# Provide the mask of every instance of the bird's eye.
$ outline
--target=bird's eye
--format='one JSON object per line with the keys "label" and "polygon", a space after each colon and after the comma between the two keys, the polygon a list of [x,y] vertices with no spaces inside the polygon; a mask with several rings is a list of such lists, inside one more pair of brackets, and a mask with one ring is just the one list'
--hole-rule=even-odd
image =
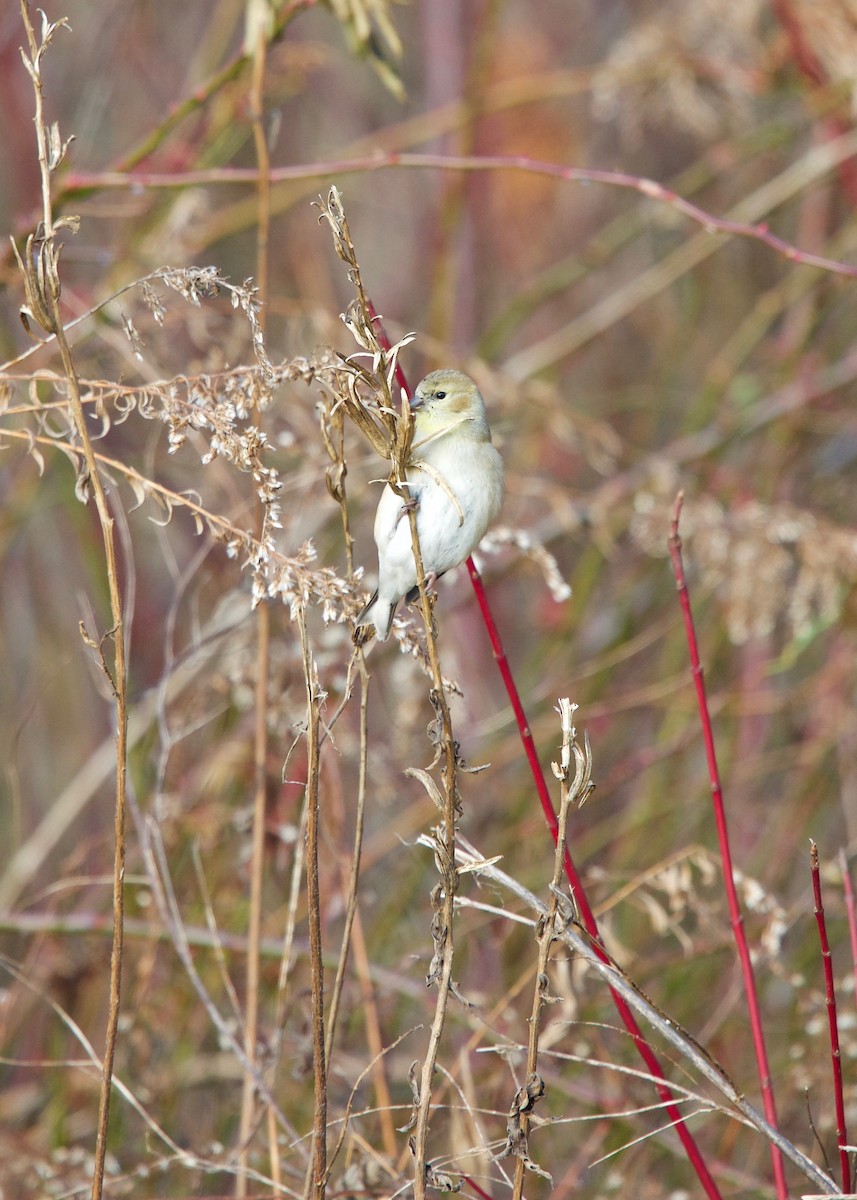
{"label": "bird's eye", "polygon": [[442,390],[436,392],[435,395],[436,398],[441,400],[447,397],[447,392]]}

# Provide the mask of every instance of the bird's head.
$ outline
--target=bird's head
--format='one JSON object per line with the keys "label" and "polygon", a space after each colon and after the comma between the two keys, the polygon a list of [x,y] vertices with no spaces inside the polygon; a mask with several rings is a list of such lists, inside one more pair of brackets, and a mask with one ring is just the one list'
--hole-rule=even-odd
{"label": "bird's head", "polygon": [[482,396],[474,381],[462,372],[452,369],[442,369],[430,373],[418,385],[410,403],[415,416],[414,437],[414,449],[419,453],[420,446],[452,433],[476,441],[490,441],[491,437]]}

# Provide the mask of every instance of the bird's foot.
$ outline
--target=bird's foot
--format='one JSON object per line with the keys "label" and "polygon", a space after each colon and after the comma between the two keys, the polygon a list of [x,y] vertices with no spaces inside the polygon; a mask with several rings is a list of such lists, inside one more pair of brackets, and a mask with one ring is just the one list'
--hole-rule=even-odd
{"label": "bird's foot", "polygon": [[[433,605],[438,597],[435,589],[438,578],[437,572],[431,571],[425,576],[425,588],[430,604]],[[405,597],[406,604],[419,604],[420,594],[420,590],[419,585],[414,585],[408,592]]]}
{"label": "bird's foot", "polygon": [[403,502],[397,515],[394,530],[402,518],[412,511],[416,511],[419,506],[419,497],[415,495]]}

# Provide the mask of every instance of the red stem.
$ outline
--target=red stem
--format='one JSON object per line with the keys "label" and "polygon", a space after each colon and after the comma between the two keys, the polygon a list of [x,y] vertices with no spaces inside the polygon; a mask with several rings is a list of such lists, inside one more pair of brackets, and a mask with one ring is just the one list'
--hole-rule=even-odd
{"label": "red stem", "polygon": [[[722,870],[731,922],[742,970],[765,1115],[772,1127],[779,1128],[752,961],[735,883],[723,795],[716,757],[713,731],[687,583],[682,560],[682,545],[678,530],[683,498],[681,491],[676,500],[669,541],[669,548],[684,621],[707,761],[722,864]],[[782,1155],[775,1145],[770,1146],[777,1193],[780,1200],[785,1200],[787,1190]]]}
{"label": "red stem", "polygon": [[835,1101],[837,1142],[839,1151],[843,1193],[851,1192],[851,1176],[844,1102],[841,1054],[839,1040],[832,955],[827,934],[817,848],[816,843],[810,839],[810,854],[811,874],[816,917],[823,962]]}
{"label": "red stem", "polygon": [[[497,664],[516,718],[519,733],[547,824],[556,846],[559,829],[546,779],[540,765],[533,738],[487,597],[481,577],[472,559],[468,557],[466,564]],[[643,1060],[649,1073],[657,1079],[656,1090],[675,1126],[689,1160],[710,1200],[721,1200],[719,1190],[674,1098],[656,1054],[645,1038],[631,1009],[623,998],[611,989],[611,994],[620,1017]],[[564,868],[579,913],[597,954],[607,963],[611,961],[602,944],[596,919],[566,845],[564,849]],[[379,342],[389,350],[390,345],[380,319],[370,301],[369,307]],[[411,395],[405,375],[397,360],[396,379],[407,395]]]}
{"label": "red stem", "polygon": [[[791,261],[851,277],[857,277],[857,265],[806,252],[772,232],[766,222],[749,222],[719,217],[684,198],[668,187],[645,177],[603,169],[578,167],[532,159],[524,155],[444,155],[425,153],[403,153],[390,151],[354,158],[272,168],[268,174],[272,185],[295,180],[325,178],[385,169],[442,170],[473,172],[518,171],[543,175],[568,182],[601,184],[637,192],[647,198],[667,204],[700,225],[707,232],[758,240]],[[258,168],[221,168],[180,172],[72,172],[64,177],[63,201],[67,201],[79,191],[148,188],[171,189],[195,186],[233,185],[240,183],[255,185],[258,181]],[[853,132],[841,133],[842,145],[836,145],[837,138],[827,140],[832,167],[854,160]]]}

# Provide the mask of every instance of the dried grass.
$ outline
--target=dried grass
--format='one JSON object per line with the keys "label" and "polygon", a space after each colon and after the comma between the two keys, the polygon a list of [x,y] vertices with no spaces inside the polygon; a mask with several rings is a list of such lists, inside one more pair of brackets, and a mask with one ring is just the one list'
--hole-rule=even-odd
{"label": "dried grass", "polygon": [[[791,1188],[828,1186],[804,1102],[833,1163],[834,1109],[820,1026],[828,1004],[817,965],[805,847],[811,833],[825,862],[852,848],[855,824],[853,433],[848,190],[849,137],[796,110],[782,80],[787,42],[756,5],[737,6],[727,28],[711,4],[636,14],[599,49],[600,17],[584,38],[594,69],[568,73],[561,27],[537,29],[522,10],[466,33],[474,58],[464,101],[401,124],[361,56],[394,96],[420,87],[401,47],[421,48],[431,91],[456,47],[425,44],[409,12],[378,3],[332,5],[347,53],[308,3],[230,10],[231,48],[173,18],[169,36],[193,58],[193,86],[162,92],[176,72],[160,19],[118,4],[113,28],[140,104],[106,101],[100,66],[90,89],[73,62],[92,29],[44,25],[13,93],[28,113],[44,59],[48,80],[41,149],[44,189],[21,182],[7,263],[0,406],[5,521],[0,539],[5,862],[0,872],[3,951],[0,1182],[10,1195],[106,1195],[395,1195],[461,1186],[467,1195],[633,1194],[643,1198],[700,1186],[608,1000],[614,986],[646,1025],[721,1194],[771,1194],[768,1130],[752,1106],[756,1085],[716,856],[673,584],[663,564],[675,491],[688,491],[682,526],[732,831],[738,890],[757,967]],[[411,432],[399,367],[416,379],[423,357],[471,369],[488,397],[511,485],[504,519],[479,552],[542,760],[557,759],[556,800],[612,961],[593,958],[542,827],[510,714],[462,575],[395,621],[395,651],[354,647],[352,621],[365,599],[377,481],[401,479]],[[112,805],[127,760],[130,824],[125,851],[121,1002],[108,1006]],[[513,119],[554,106],[587,153],[556,141],[549,166],[512,159]],[[836,106],[850,17],[828,4],[814,51],[828,75],[813,103]],[[488,86],[479,55],[516,38],[557,73]],[[396,162],[426,130],[459,137],[459,183],[437,202],[437,150]],[[347,219],[339,190],[306,191],[318,147],[331,141],[351,179]],[[633,164],[593,201],[600,162],[593,110]],[[847,975],[846,904],[828,867],[825,904],[838,977]],[[536,220],[525,187],[495,196],[490,180],[513,166],[557,191]],[[846,1117],[853,1114],[853,1019],[839,984]],[[111,1112],[97,1119],[105,1024],[116,1053]],[[8,130],[8,160],[39,166],[28,117]],[[127,178],[143,160],[151,178],[187,176],[180,191],[135,190]],[[745,236],[739,248],[679,223],[706,215]],[[584,810],[569,806],[575,762],[600,785]],[[291,106],[295,87],[305,108],[279,144],[268,117]],[[153,98],[134,54],[135,30],[157,85]],[[390,170],[371,171],[373,120]],[[463,358],[482,327],[491,361]],[[572,731],[568,693],[593,749]]]}

